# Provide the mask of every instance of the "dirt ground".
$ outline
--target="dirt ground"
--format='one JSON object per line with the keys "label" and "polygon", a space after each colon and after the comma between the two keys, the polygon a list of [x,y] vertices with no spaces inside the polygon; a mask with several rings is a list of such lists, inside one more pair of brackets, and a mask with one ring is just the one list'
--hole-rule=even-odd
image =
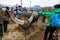
{"label": "dirt ground", "polygon": [[[42,37],[44,32],[42,29],[44,29],[44,27],[43,28],[41,24],[42,24],[41,21],[40,21],[37,23],[38,24],[38,27],[37,26],[33,26],[30,28],[30,34],[27,35],[27,34],[24,33],[24,30],[22,29],[22,27],[17,24],[15,24],[12,20],[8,26],[8,32],[7,33],[4,33],[5,36],[3,36],[3,38],[2,38],[3,40],[8,40],[5,38],[6,35],[8,36],[7,34],[9,34],[10,31],[12,36],[12,32],[15,32],[15,31],[22,32],[25,38],[25,40],[41,40]],[[40,24],[41,26],[39,26]],[[17,36],[17,35],[16,35]],[[11,36],[10,37],[11,37]],[[8,38],[8,37],[7,37]],[[4,38],[5,38],[5,39]],[[10,40],[10,39],[9,39]]]}
{"label": "dirt ground", "polygon": [[[21,32],[24,35],[25,39],[23,38],[24,40],[42,40],[42,38],[44,34],[44,30],[45,30],[45,28],[44,25],[42,25],[42,22],[41,22],[42,20],[39,19],[37,23],[38,24],[38,26],[33,26],[30,28],[30,34],[27,35],[27,34],[24,33],[24,30],[22,29],[22,27],[17,24],[16,24],[12,22],[8,25],[8,31],[7,34],[10,34],[8,32],[11,32],[12,33],[12,32],[18,31],[18,32]],[[12,39],[13,40],[13,38],[15,38],[14,36]],[[5,40],[8,40],[5,38]],[[6,35],[5,33],[4,35]],[[5,37],[5,36],[2,36]],[[11,40],[11,39],[8,39]],[[18,38],[16,37],[16,38]],[[60,40],[60,38],[59,39]],[[11,35],[12,35],[12,34]],[[7,35],[8,36],[8,35]],[[17,35],[16,36],[17,36]],[[11,37],[11,36],[10,37]],[[15,40],[15,39],[14,40]]]}
{"label": "dirt ground", "polygon": [[[30,34],[26,35],[28,34],[24,34],[26,39],[24,40],[41,40],[41,39],[43,35],[43,32],[45,31],[41,31],[39,28],[35,27],[34,28],[30,28]],[[18,26],[18,24],[9,24],[8,27],[9,32],[10,31],[15,31],[15,29],[13,28]],[[19,29],[18,27],[19,32],[24,32],[24,30],[20,27]],[[18,29],[16,29],[16,30],[17,30]],[[14,29],[14,30],[13,30],[13,29]]]}

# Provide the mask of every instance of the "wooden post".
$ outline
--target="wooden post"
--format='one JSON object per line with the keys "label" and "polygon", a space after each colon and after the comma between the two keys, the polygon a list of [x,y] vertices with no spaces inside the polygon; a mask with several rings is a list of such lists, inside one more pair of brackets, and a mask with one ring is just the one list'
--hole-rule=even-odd
{"label": "wooden post", "polygon": [[22,5],[22,0],[21,1],[21,7]]}

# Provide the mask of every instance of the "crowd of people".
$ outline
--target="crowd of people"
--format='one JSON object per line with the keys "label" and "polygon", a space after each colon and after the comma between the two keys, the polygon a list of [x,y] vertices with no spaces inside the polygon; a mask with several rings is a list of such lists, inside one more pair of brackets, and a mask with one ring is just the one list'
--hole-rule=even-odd
{"label": "crowd of people", "polygon": [[[55,25],[55,22],[56,20],[54,19],[55,18],[54,15],[56,15],[57,13],[60,13],[60,10],[59,11],[60,7],[56,7],[56,6],[54,6],[54,9],[51,9],[51,11],[50,12],[45,12],[43,11],[41,12],[41,11],[39,12],[36,11],[36,10],[31,10],[29,11],[26,8],[23,8],[22,6],[18,6],[18,7],[17,6],[15,10],[12,11],[16,14],[14,14],[16,18],[17,17],[20,20],[21,19],[21,20],[23,19],[26,20],[30,18],[30,16],[32,15],[32,12],[34,16],[32,22],[31,23],[30,22],[27,28],[27,25],[22,25],[22,28],[24,29],[26,33],[29,33],[29,28],[32,27],[32,24],[38,21],[38,19],[40,17],[41,14],[43,16],[43,20],[42,21],[44,24],[42,24],[46,26],[46,29],[44,34],[44,37],[43,40],[47,40],[47,37],[49,33],[49,37],[48,37],[48,40],[52,40],[53,39],[53,34],[56,31],[56,29],[59,29],[60,27],[58,22],[56,22],[57,23],[57,25]],[[4,33],[7,32],[7,28],[9,23],[9,18],[10,18],[10,15],[9,15],[9,7],[6,7],[5,11],[2,10],[2,8],[0,8],[0,36],[2,37],[3,36],[3,31]],[[45,25],[44,19],[45,20],[45,17],[49,18],[49,20],[46,25]],[[56,40],[58,40],[57,38]],[[57,28],[58,25],[58,28]],[[58,9],[56,10],[56,9]],[[60,14],[59,14],[60,15]],[[60,17],[60,16],[59,16]],[[57,18],[57,17],[56,18]],[[60,19],[59,20],[60,20]],[[55,20],[55,21],[54,21]],[[28,23],[28,22],[27,22]]]}

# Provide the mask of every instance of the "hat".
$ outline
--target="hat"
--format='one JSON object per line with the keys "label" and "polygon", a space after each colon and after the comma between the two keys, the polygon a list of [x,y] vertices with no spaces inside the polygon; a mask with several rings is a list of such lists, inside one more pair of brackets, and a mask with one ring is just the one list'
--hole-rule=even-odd
{"label": "hat", "polygon": [[57,4],[53,6],[56,8],[60,8],[60,4]]}

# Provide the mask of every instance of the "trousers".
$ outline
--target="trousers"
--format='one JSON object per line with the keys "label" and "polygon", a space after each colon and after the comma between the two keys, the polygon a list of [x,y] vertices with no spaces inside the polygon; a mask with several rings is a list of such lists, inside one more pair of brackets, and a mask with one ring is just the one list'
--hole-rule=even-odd
{"label": "trousers", "polygon": [[56,27],[47,27],[45,31],[44,38],[44,40],[46,40],[48,35],[48,33],[50,33],[49,36],[48,40],[50,40],[54,37],[52,37],[54,32],[56,29]]}

